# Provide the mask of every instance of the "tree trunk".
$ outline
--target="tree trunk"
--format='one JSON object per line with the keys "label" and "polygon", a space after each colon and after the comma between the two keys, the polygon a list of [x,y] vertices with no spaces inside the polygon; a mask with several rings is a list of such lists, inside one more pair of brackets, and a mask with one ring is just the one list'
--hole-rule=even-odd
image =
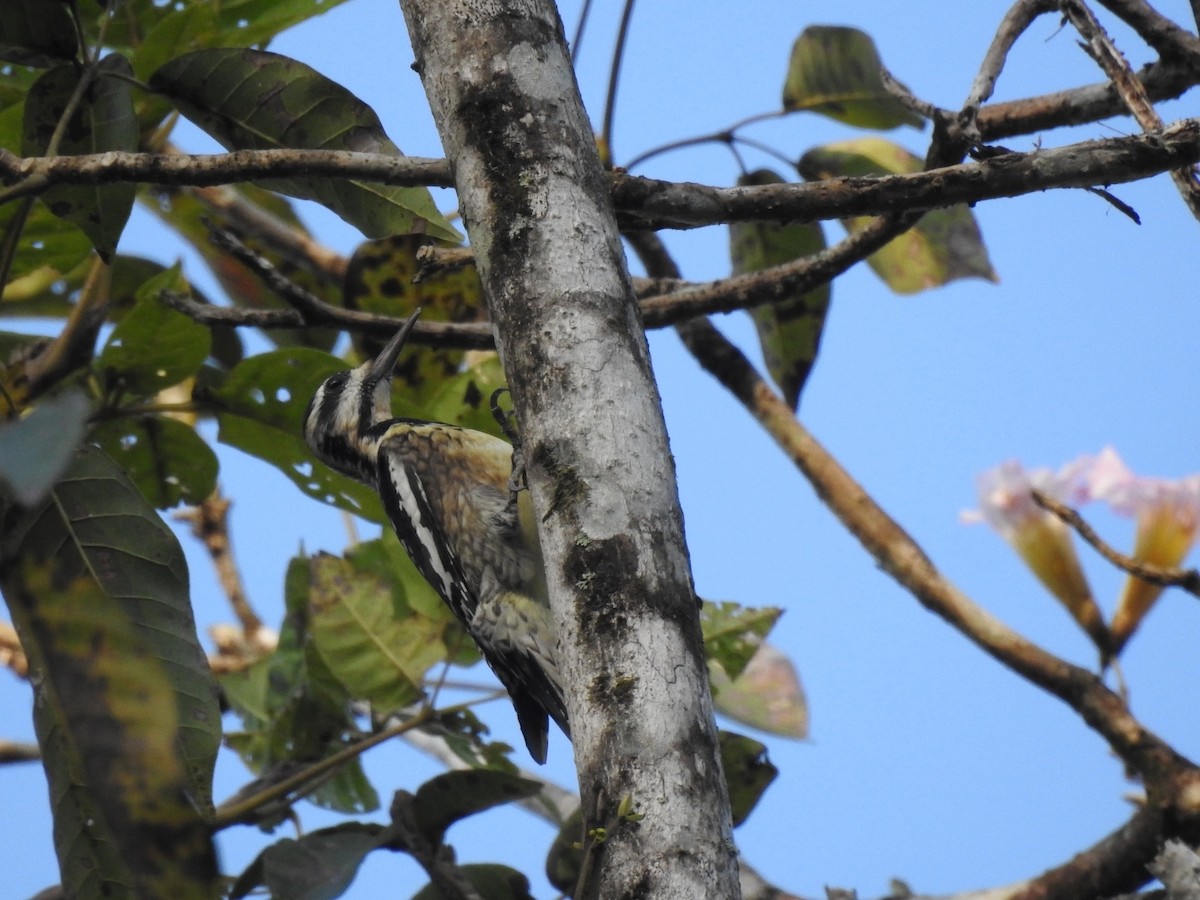
{"label": "tree trunk", "polygon": [[401,0],[417,62],[455,177],[463,217],[472,241],[521,429],[529,483],[541,530],[587,828],[604,828],[586,841],[593,848],[584,897],[733,898],[739,895],[736,860],[680,509],[661,406],[593,136],[578,93],[556,9],[548,0]]}

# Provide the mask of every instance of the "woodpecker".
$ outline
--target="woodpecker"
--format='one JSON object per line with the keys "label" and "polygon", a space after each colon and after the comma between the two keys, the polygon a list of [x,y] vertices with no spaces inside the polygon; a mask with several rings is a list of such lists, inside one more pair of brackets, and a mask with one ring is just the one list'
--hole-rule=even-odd
{"label": "woodpecker", "polygon": [[417,309],[374,360],[330,376],[319,386],[304,415],[304,438],[316,457],[337,471],[368,484],[379,493],[388,518],[413,563],[463,625],[511,697],[529,753],[540,765],[546,760],[549,717],[570,735],[557,663],[557,640],[549,609],[542,558],[527,492],[514,490],[512,445],[483,432],[438,422],[392,416],[391,387],[394,364],[418,316]]}

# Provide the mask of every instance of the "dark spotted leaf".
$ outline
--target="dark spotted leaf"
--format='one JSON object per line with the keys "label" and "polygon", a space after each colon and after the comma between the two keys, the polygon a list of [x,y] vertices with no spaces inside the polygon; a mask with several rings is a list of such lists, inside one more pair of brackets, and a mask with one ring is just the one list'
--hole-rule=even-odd
{"label": "dark spotted leaf", "polygon": [[[70,65],[59,66],[46,72],[32,87],[25,104],[22,149],[27,156],[92,154],[113,150],[134,152],[138,147],[138,131],[130,84],[124,79],[133,75],[128,60],[118,54],[111,54],[100,61],[62,135],[57,147],[49,146],[81,77],[86,77],[87,72]],[[132,182],[104,185],[57,185],[41,194],[41,201],[55,215],[79,227],[89,238],[103,260],[111,259],[133,205],[137,188]]]}
{"label": "dark spotted leaf", "polygon": [[[422,321],[472,322],[486,320],[487,315],[478,274],[473,265],[451,270],[438,270],[415,284],[414,279],[420,268],[415,254],[423,246],[440,243],[428,237],[417,235],[398,235],[361,244],[351,258],[345,278],[344,303],[347,308],[400,317],[407,316],[418,307],[422,308]],[[448,378],[458,373],[465,355],[462,351],[438,348],[409,346],[399,360],[394,377],[406,399],[418,406]],[[362,358],[373,357],[381,350],[385,340],[356,335],[355,346]]]}
{"label": "dark spotted leaf", "polygon": [[[868,258],[869,266],[897,293],[914,293],[961,278],[978,277],[995,282],[999,279],[991,265],[976,222],[968,207],[961,204],[927,213],[917,225]],[[921,160],[898,145],[878,138],[864,138],[817,147],[804,154],[799,164],[800,173],[808,180],[916,172],[922,169]],[[851,232],[859,229],[872,219],[861,217],[842,221]]]}
{"label": "dark spotted leaf", "polygon": [[745,821],[767,788],[778,774],[778,770],[769,760],[766,746],[746,736],[722,730],[719,734],[719,743],[722,765],[729,792],[733,824],[736,828]]}
{"label": "dark spotted leaf", "polygon": [[784,110],[816,112],[854,126],[877,129],[891,129],[903,124],[921,127],[924,121],[905,107],[885,89],[881,75],[881,60],[871,37],[858,29],[833,26],[810,26],[804,30],[792,48],[783,94]]}
{"label": "dark spotted leaf", "polygon": [[[403,155],[388,138],[375,112],[344,88],[301,63],[277,54],[247,49],[212,49],[196,51],[168,62],[151,76],[151,85],[167,94],[185,115],[229,149],[304,148],[372,152],[399,157]],[[437,210],[428,189],[393,187],[370,182],[320,178],[295,178],[269,181],[263,186],[325,205],[373,239],[401,233],[425,233],[457,243],[462,237]]]}
{"label": "dark spotted leaf", "polygon": [[[797,407],[802,389],[815,362],[832,289],[827,284],[809,292],[751,309],[768,370],[793,410]],[[815,222],[784,225],[758,222],[739,222],[730,224],[730,243],[733,272],[739,274],[763,270],[813,254],[825,248],[826,243],[820,224]],[[783,179],[769,170],[760,170],[739,179],[738,185],[760,185],[782,183]]]}
{"label": "dark spotted leaf", "polygon": [[72,897],[91,898],[117,894],[211,900],[217,895],[215,852],[202,812],[210,807],[211,778],[221,732],[216,689],[198,641],[188,599],[186,566],[175,538],[116,465],[97,449],[84,448],[46,502],[25,513],[8,508],[0,532],[0,583],[35,674],[35,720],[51,790],[56,840],[65,887]]}

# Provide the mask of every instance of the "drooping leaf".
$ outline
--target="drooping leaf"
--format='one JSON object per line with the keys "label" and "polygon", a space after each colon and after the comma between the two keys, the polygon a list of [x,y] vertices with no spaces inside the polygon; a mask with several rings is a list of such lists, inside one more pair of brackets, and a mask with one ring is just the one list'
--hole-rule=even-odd
{"label": "drooping leaf", "polygon": [[[830,285],[826,284],[814,290],[767,305],[753,307],[749,312],[755,323],[768,371],[793,409],[797,407],[802,389],[815,362],[831,293]],[[760,271],[813,254],[825,248],[826,244],[821,226],[817,222],[782,225],[758,222],[739,222],[730,224],[730,250],[734,274]],[[783,179],[770,170],[760,170],[738,179],[738,185],[760,185],[782,183]]]}
{"label": "drooping leaf", "polygon": [[[348,308],[401,317],[420,307],[423,321],[473,322],[487,319],[481,284],[474,266],[437,271],[415,284],[414,279],[420,269],[416,254],[421,247],[438,243],[425,235],[397,235],[392,237],[363,243],[355,251],[347,268],[344,287],[344,305]],[[445,379],[458,373],[465,355],[461,350],[412,346],[406,349],[398,363],[394,378],[406,399],[419,406]],[[355,347],[362,358],[375,357],[385,342],[382,338],[355,336]]]}
{"label": "drooping leaf", "polygon": [[57,848],[67,893],[80,898],[135,894],[211,900],[217,894],[215,854],[201,811],[211,808],[211,778],[221,729],[216,689],[198,641],[188,599],[186,566],[175,538],[116,465],[97,449],[84,448],[46,502],[27,512],[7,509],[0,535],[0,583],[35,671],[35,720],[51,790]]}
{"label": "drooping leaf", "polygon": [[83,438],[91,404],[83,391],[70,390],[39,404],[28,416],[0,425],[0,482],[6,484],[19,504],[29,508],[41,502],[71,463]]}
{"label": "drooping leaf", "polygon": [[302,438],[303,416],[308,403],[322,381],[335,372],[346,368],[346,363],[326,353],[305,348],[291,348],[250,357],[235,367],[215,394],[221,406],[218,416],[220,440],[271,463],[286,475],[307,495],[375,522],[384,522],[385,518],[377,494],[365,485],[339,474],[314,460]]}
{"label": "drooping leaf", "polygon": [[77,36],[66,3],[43,0],[6,0],[0,7],[0,59],[22,66],[49,66],[75,58],[78,48]]}
{"label": "drooping leaf", "polygon": [[[60,155],[94,154],[109,151],[135,151],[138,146],[138,132],[130,84],[124,79],[133,76],[128,60],[118,54],[111,54],[100,61],[65,129],[58,147],[49,146],[81,78],[81,71],[72,65],[59,66],[46,72],[30,89],[24,112],[23,152],[28,156],[40,156],[50,151]],[[89,238],[103,260],[111,259],[132,208],[137,186],[129,182],[104,185],[56,185],[42,194],[41,201],[57,216],[79,227]]]}
{"label": "drooping leaf", "polygon": [[732,678],[738,677],[750,661],[783,611],[776,607],[753,608],[726,601],[713,601],[703,600],[700,617],[702,633],[707,657],[718,664]]}
{"label": "drooping leaf", "polygon": [[436,776],[420,786],[413,800],[413,817],[420,832],[435,845],[441,843],[447,829],[457,821],[496,806],[534,796],[542,789],[539,783],[512,773],[486,769],[452,771]]}
{"label": "drooping leaf", "polygon": [[885,89],[881,75],[882,63],[871,36],[857,29],[834,26],[808,26],[793,45],[783,92],[783,107],[789,111],[813,111],[853,126],[877,129],[891,129],[903,124],[921,127],[924,121],[910,111]]}
{"label": "drooping leaf", "polygon": [[90,437],[122,467],[150,503],[160,509],[169,509],[181,503],[198,504],[210,495],[216,487],[218,461],[210,446],[188,425],[175,419],[160,415],[145,415],[136,417],[123,417],[105,422],[93,429]]}
{"label": "drooping leaf", "polygon": [[423,676],[429,668],[447,656],[441,637],[445,621],[426,618],[405,607],[403,597],[394,597],[401,587],[355,569],[351,562],[325,553],[311,558],[310,615],[309,627],[313,646],[332,675],[352,698],[369,701],[374,711],[385,714],[399,710],[420,698]]}
{"label": "drooping leaf", "polygon": [[[350,92],[303,64],[277,54],[247,49],[213,49],[196,51],[170,61],[154,73],[150,84],[170,96],[183,113],[229,149],[304,148],[372,152],[401,157],[399,149],[388,139],[376,114]],[[370,182],[320,178],[295,178],[266,181],[269,188],[323,204],[373,239],[401,233],[425,233],[457,243],[462,237],[437,210],[428,189],[393,187]]]}
{"label": "drooping leaf", "polygon": [[778,774],[778,770],[769,760],[766,746],[746,736],[722,730],[719,734],[719,743],[722,765],[729,793],[733,825],[737,827],[745,821],[767,788]]}
{"label": "drooping leaf", "polygon": [[349,887],[367,854],[378,847],[385,826],[376,824],[351,822],[311,832],[295,840],[286,838],[265,849],[236,881],[230,893],[231,900],[239,900],[261,885],[269,889],[272,896],[289,900],[335,900]]}
{"label": "drooping leaf", "polygon": [[[917,225],[868,258],[869,266],[897,293],[913,293],[966,277],[978,277],[993,281],[999,280],[991,265],[976,222],[968,207],[961,204],[927,213]],[[916,172],[922,169],[921,161],[902,147],[878,138],[864,138],[817,147],[804,154],[798,165],[801,173],[807,180]],[[872,219],[861,217],[842,221],[852,232],[859,229]]]}
{"label": "drooping leaf", "polygon": [[762,731],[785,737],[803,739],[808,736],[808,708],[804,692],[795,668],[787,656],[770,644],[763,643],[741,673],[733,680],[710,659],[709,673],[715,708],[724,716]]}
{"label": "drooping leaf", "polygon": [[[534,900],[527,877],[522,873],[505,865],[475,863],[462,865],[458,867],[480,896],[492,900]],[[415,894],[412,900],[453,900],[431,882]]]}
{"label": "drooping leaf", "polygon": [[110,336],[96,363],[97,370],[103,373],[107,386],[118,386],[130,394],[140,397],[150,396],[193,375],[208,356],[211,346],[211,335],[208,329],[181,313],[163,304],[159,299],[160,292],[167,290],[186,295],[190,290],[177,265],[151,278],[138,291],[136,305],[122,319]]}

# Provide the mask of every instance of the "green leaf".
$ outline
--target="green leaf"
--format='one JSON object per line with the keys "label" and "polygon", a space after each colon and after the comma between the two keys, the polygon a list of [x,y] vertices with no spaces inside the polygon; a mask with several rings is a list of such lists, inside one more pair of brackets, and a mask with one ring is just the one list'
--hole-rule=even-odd
{"label": "green leaf", "polygon": [[[465,864],[458,867],[480,896],[489,900],[533,900],[528,879],[523,873],[502,864]],[[448,897],[431,882],[415,894],[412,900],[455,900]]]}
{"label": "green leaf", "polygon": [[[895,291],[903,294],[914,293],[961,278],[978,277],[997,282],[998,277],[991,265],[975,219],[967,206],[961,204],[927,212],[917,225],[868,258],[869,266]],[[878,138],[864,138],[817,147],[804,154],[799,163],[800,173],[808,180],[917,172],[922,170],[921,160],[898,145]],[[873,220],[867,216],[842,221],[850,231],[857,231]]]}
{"label": "green leaf", "polygon": [[[418,412],[419,417],[461,426],[503,437],[500,427],[491,410],[491,397],[496,390],[506,386],[505,376],[497,354],[488,353],[477,357],[468,369],[444,381],[438,389],[432,392],[427,401]],[[404,414],[408,414],[401,392],[397,406]],[[505,410],[511,407],[505,405],[509,398],[503,395],[498,399]]]}
{"label": "green leaf", "polygon": [[[284,585],[287,611],[276,651],[242,671],[223,675],[220,680],[233,709],[241,716],[246,731],[227,737],[227,744],[267,783],[277,775],[293,775],[298,767],[319,761],[347,747],[347,736],[357,731],[349,713],[349,695],[339,686],[309,644],[308,601],[311,585],[310,560],[301,556],[290,563]],[[378,808],[379,798],[363,773],[360,760],[356,759],[344,765],[306,796],[312,803],[344,813],[362,813]],[[281,813],[273,806],[258,813],[273,825]]]}
{"label": "green leaf", "polygon": [[[132,76],[132,70],[127,60],[118,54],[110,54],[99,63],[83,94],[82,100],[70,118],[56,149],[49,146],[79,82],[82,73],[74,66],[64,65],[47,71],[31,88],[24,110],[23,152],[28,156],[39,156],[53,150],[58,155],[94,154],[109,151],[137,151],[138,131],[130,84],[122,78]],[[41,195],[41,201],[55,215],[79,227],[90,239],[97,252],[106,262],[111,259],[132,208],[137,186],[129,182],[105,185],[60,185],[52,187]]]}
{"label": "green leaf", "polygon": [[400,586],[356,570],[351,562],[326,554],[319,554],[311,559],[310,618],[309,625],[312,643],[327,668],[352,698],[369,701],[374,711],[387,715],[412,703],[421,695],[421,683],[427,670],[447,655],[441,639],[444,624],[412,612],[402,613],[404,599],[393,596]]}
{"label": "green leaf", "polygon": [[810,26],[804,30],[792,47],[783,93],[784,110],[815,112],[854,126],[877,129],[891,129],[903,124],[922,127],[923,120],[910,111],[885,89],[881,75],[882,63],[871,36],[857,29],[832,26]]}
{"label": "green leaf", "polygon": [[220,38],[212,44],[227,47],[237,46],[264,45],[281,32],[299,23],[333,9],[346,0],[224,0],[219,7]]}
{"label": "green leaf", "polygon": [[265,849],[237,880],[230,894],[231,900],[239,900],[261,885],[269,889],[272,896],[289,900],[332,900],[342,895],[351,883],[367,854],[378,847],[385,827],[377,824],[351,822],[333,827],[314,831],[296,840],[284,839]]}
{"label": "green leaf", "polygon": [[222,408],[218,415],[221,441],[267,461],[284,473],[307,495],[375,522],[386,522],[378,496],[369,487],[339,474],[315,461],[302,438],[304,413],[311,398],[323,380],[330,375],[347,367],[345,362],[326,353],[305,348],[291,348],[250,357],[236,366],[215,394]]}
{"label": "green leaf", "polygon": [[722,765],[729,792],[733,826],[738,827],[746,820],[766,789],[778,775],[778,770],[769,760],[766,746],[748,737],[728,731],[720,731],[719,742]]}
{"label": "green leaf", "polygon": [[39,404],[25,417],[0,425],[0,481],[7,485],[18,503],[27,508],[41,502],[71,463],[83,438],[91,404],[81,390],[70,390]]}
{"label": "green leaf", "polygon": [[76,32],[66,3],[49,0],[6,0],[0,7],[0,59],[22,66],[47,66],[76,58],[78,47]]}
{"label": "green leaf", "polygon": [[[386,135],[374,111],[347,90],[299,62],[276,54],[248,49],[213,49],[196,51],[169,62],[152,75],[151,86],[168,94],[182,112],[228,149],[302,148],[372,152],[398,157],[404,156]],[[263,186],[325,205],[372,239],[403,233],[424,233],[458,243],[462,237],[437,210],[428,189],[393,187],[369,182],[322,178],[299,178],[268,181]]]}
{"label": "green leaf", "polygon": [[124,417],[103,423],[92,431],[91,440],[108,453],[125,471],[150,503],[160,509],[168,509],[181,503],[198,504],[211,495],[216,486],[218,461],[210,446],[188,425],[175,419],[158,415],[145,415],[136,417]]}
{"label": "green leaf", "polygon": [[165,290],[187,295],[189,288],[177,265],[148,280],[137,292],[137,303],[115,328],[96,362],[97,369],[103,373],[107,385],[120,387],[125,391],[138,397],[151,396],[195,374],[210,352],[211,335],[208,329],[161,302],[158,295]]}
{"label": "green leaf", "polygon": [[[815,362],[832,289],[827,284],[812,291],[751,309],[750,314],[755,324],[768,370],[793,410],[797,407],[802,389]],[[819,222],[784,225],[756,222],[730,224],[730,249],[734,274],[760,271],[817,253],[827,246]],[[783,179],[770,170],[760,170],[738,179],[739,186],[783,183]]]}
{"label": "green leaf", "polygon": [[78,898],[124,895],[212,898],[217,895],[215,853],[202,812],[211,808],[211,779],[221,730],[216,688],[197,638],[187,594],[187,571],[178,542],[117,466],[96,449],[84,448],[44,505],[25,513],[9,508],[0,531],[0,583],[35,674],[35,720],[51,790],[57,846],[66,892]]}
{"label": "green leaf", "polygon": [[731,678],[736,678],[742,672],[782,613],[781,609],[774,607],[755,608],[745,607],[733,602],[703,600],[700,619],[706,654],[709,659],[719,664]]}
{"label": "green leaf", "polygon": [[741,673],[732,680],[714,661],[709,661],[709,674],[715,709],[726,717],[762,731],[785,737],[803,739],[808,736],[808,709],[805,695],[795,668],[787,656],[770,644],[763,643]]}
{"label": "green leaf", "polygon": [[534,796],[540,792],[542,786],[537,782],[511,773],[488,769],[476,769],[446,772],[431,779],[420,786],[413,801],[413,814],[417,828],[434,845],[440,844],[447,829],[457,821],[499,805]]}

